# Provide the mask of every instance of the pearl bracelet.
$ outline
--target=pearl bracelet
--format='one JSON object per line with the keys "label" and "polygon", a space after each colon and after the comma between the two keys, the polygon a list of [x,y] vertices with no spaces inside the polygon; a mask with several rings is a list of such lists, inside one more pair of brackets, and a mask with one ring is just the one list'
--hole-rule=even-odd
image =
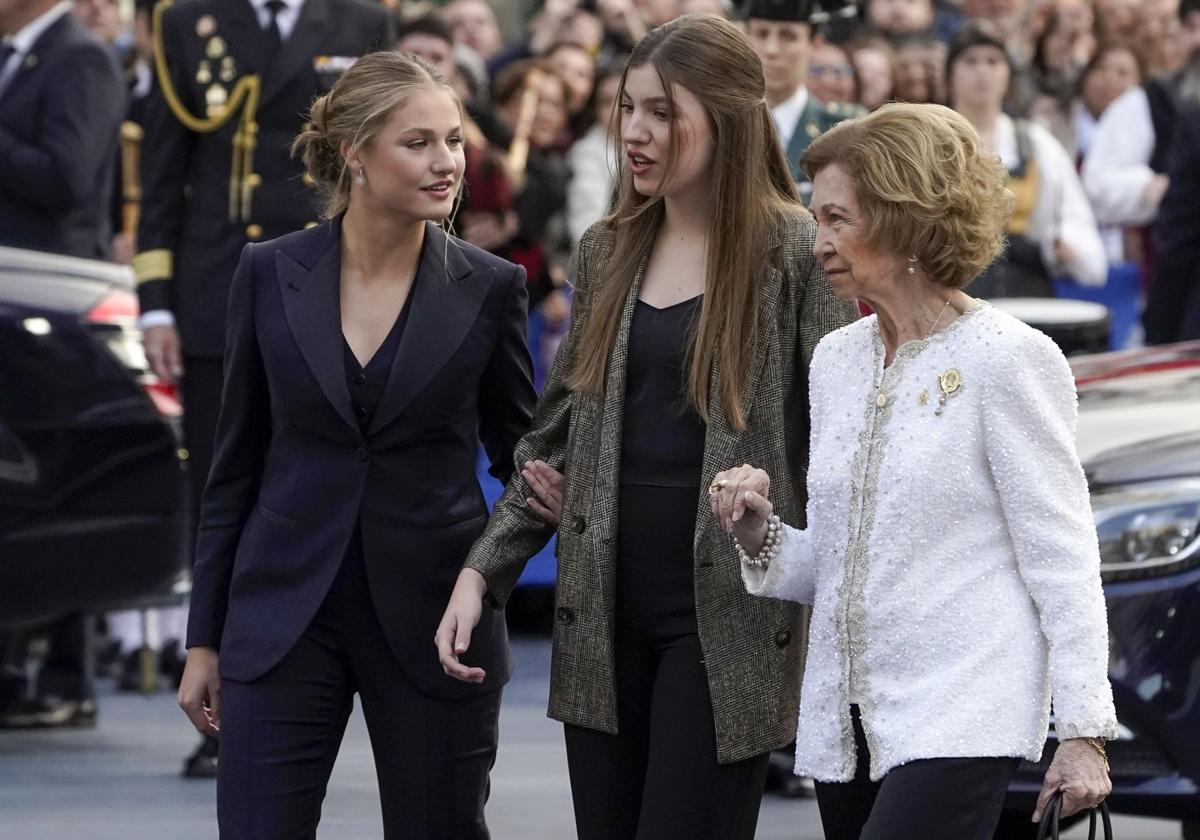
{"label": "pearl bracelet", "polygon": [[784,534],[780,517],[773,513],[767,522],[767,532],[763,543],[758,553],[754,557],[749,556],[745,549],[735,537],[733,543],[740,561],[749,566],[763,569],[767,569],[772,561],[777,557],[782,543]]}

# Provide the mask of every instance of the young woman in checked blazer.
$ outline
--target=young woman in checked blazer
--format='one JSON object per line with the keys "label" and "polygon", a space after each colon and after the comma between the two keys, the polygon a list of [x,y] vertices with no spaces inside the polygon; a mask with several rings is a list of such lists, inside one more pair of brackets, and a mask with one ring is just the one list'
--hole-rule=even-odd
{"label": "young woman in checked blazer", "polygon": [[[533,428],[516,447],[517,464],[545,464],[566,474],[561,521],[549,715],[563,722],[580,838],[752,838],[770,751],[792,740],[804,646],[804,616],[799,606],[752,598],[745,592],[726,536],[712,519],[705,478],[734,463],[770,463],[777,509],[787,521],[800,521],[804,510],[807,368],[817,341],[852,318],[854,309],[836,301],[813,254],[814,225],[797,198],[765,99],[761,65],[746,37],[727,21],[688,15],[653,31],[636,47],[620,84],[617,119],[623,149],[618,200],[613,214],[590,229],[580,241],[573,320],[535,413]],[[464,566],[436,636],[445,672],[468,683],[487,679],[485,670],[462,663],[480,617],[502,608],[526,562],[551,534],[539,516],[529,471],[514,476]]]}

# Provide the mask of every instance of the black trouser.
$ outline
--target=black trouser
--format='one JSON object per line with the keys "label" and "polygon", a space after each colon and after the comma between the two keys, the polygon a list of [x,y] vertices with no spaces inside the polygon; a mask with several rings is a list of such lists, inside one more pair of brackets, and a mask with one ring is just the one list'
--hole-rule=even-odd
{"label": "black trouser", "polygon": [[381,796],[385,838],[394,840],[487,840],[484,808],[497,746],[500,691],[458,702],[430,698],[409,681],[388,646],[370,600],[361,558],[351,553],[314,621],[284,660],[263,677],[247,684],[224,679],[222,686],[218,808],[221,840],[296,840],[314,837],[326,788],[352,706],[354,692],[359,694],[371,741]]}
{"label": "black trouser", "polygon": [[565,737],[577,828],[580,840],[747,840],[754,837],[768,761],[766,754],[731,764],[718,764],[712,704],[696,623],[691,570],[692,542],[697,489],[621,486],[618,554],[616,644],[618,736],[568,724]]}
{"label": "black trouser", "polygon": [[1020,762],[1019,758],[956,758],[917,760],[893,769],[880,781],[872,782],[869,777],[869,750],[856,706],[852,706],[857,762],[855,779],[847,783],[815,783],[825,840],[991,840],[999,820],[1008,784]]}

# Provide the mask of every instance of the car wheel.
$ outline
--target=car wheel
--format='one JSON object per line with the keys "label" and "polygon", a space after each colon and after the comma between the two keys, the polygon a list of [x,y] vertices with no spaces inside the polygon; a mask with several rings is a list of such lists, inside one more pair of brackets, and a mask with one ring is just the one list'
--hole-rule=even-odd
{"label": "car wheel", "polygon": [[[1002,813],[993,840],[1036,840],[1038,826],[1030,820],[1030,812],[1005,809]],[[1086,818],[1086,814],[1078,814],[1060,820],[1060,831],[1064,832],[1072,826]]]}
{"label": "car wheel", "polygon": [[1194,821],[1186,821],[1182,823],[1182,840],[1200,840],[1200,822]]}

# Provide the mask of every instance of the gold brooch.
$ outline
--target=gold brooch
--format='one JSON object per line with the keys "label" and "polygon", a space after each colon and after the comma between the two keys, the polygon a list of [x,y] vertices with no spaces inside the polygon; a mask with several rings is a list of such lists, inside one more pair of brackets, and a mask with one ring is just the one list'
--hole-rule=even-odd
{"label": "gold brooch", "polygon": [[935,410],[935,415],[939,416],[941,415],[949,397],[960,391],[962,384],[962,378],[958,369],[954,368],[950,368],[943,373],[938,375],[938,381],[940,393],[938,401],[938,406]]}

